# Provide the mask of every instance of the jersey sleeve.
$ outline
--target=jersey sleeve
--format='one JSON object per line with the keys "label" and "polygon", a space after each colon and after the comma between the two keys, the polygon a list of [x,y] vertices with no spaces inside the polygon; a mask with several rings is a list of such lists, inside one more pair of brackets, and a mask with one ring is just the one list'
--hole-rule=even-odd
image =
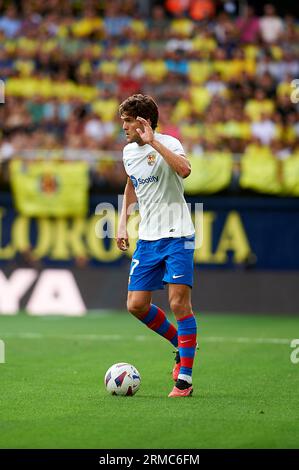
{"label": "jersey sleeve", "polygon": [[123,152],[123,156],[122,158],[125,171],[128,176],[127,162],[127,160],[126,153],[127,155],[126,148],[126,147],[124,147]]}
{"label": "jersey sleeve", "polygon": [[185,156],[186,154],[182,145],[180,141],[177,139],[173,137],[169,136],[169,141],[168,139],[167,145],[170,150],[176,154]]}

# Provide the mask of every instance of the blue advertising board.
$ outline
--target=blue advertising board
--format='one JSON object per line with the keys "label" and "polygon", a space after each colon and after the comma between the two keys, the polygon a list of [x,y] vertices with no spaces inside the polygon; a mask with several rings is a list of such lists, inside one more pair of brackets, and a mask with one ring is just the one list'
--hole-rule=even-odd
{"label": "blue advertising board", "polygon": [[[267,197],[212,197],[186,199],[191,205],[192,216],[196,214],[196,205],[203,203],[203,216],[196,225],[196,236],[201,232],[203,236],[202,245],[195,250],[195,265],[211,268],[217,267],[228,268],[243,266],[255,270],[264,269],[299,270],[299,199]],[[28,258],[43,265],[56,266],[119,265],[126,263],[135,248],[132,242],[128,252],[124,254],[118,250],[115,239],[96,235],[97,225],[101,217],[96,212],[97,205],[103,203],[116,207],[118,199],[113,195],[91,197],[89,216],[68,219],[62,218],[47,218],[31,219],[15,212],[10,194],[0,193],[0,266],[6,266]],[[117,225],[117,215],[112,221],[112,214],[108,212],[106,223]],[[105,222],[100,229],[105,233]]]}

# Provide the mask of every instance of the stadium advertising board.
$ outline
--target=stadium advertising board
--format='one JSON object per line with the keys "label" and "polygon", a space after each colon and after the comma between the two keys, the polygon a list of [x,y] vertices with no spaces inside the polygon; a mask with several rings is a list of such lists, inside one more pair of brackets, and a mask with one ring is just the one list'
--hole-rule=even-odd
{"label": "stadium advertising board", "polygon": [[[194,262],[198,266],[230,268],[241,265],[245,265],[255,269],[299,269],[299,252],[297,248],[297,242],[299,235],[299,201],[293,200],[292,204],[284,205],[286,200],[267,199],[265,205],[260,199],[238,200],[214,198],[203,202],[203,218],[197,217],[194,209],[192,213],[195,223],[197,237],[201,232],[202,242],[196,246]],[[117,226],[117,211],[106,210],[105,216],[95,214],[95,208],[99,201],[92,205],[88,217],[58,218],[30,218],[16,213],[10,203],[0,205],[0,265],[5,266],[28,257],[47,266],[67,266],[86,265],[93,266],[104,264],[120,265],[133,255],[136,239],[131,241],[129,250],[125,253],[119,252],[115,239],[106,237],[107,226]],[[112,208],[116,201],[112,197],[109,202]],[[136,228],[138,219],[131,224]],[[193,200],[191,206],[195,204]]]}
{"label": "stadium advertising board", "polygon": [[[87,217],[71,218],[30,218],[16,213],[8,197],[1,206],[0,213],[0,314],[16,315],[21,309],[31,315],[59,314],[81,316],[92,310],[102,308],[122,309],[126,302],[126,291],[131,256],[134,249],[134,242],[126,253],[119,251],[114,240],[105,238],[108,224],[117,223],[117,213],[107,210],[106,219],[95,213],[98,200],[93,204]],[[262,200],[235,200],[215,198],[204,201],[203,217],[194,217],[197,234],[202,233],[202,245],[195,250],[195,287],[193,297],[195,308],[216,311],[298,313],[298,286],[299,252],[296,247],[299,234],[298,200],[279,201],[272,199]],[[159,297],[159,305],[165,308],[165,292],[159,291],[155,295]],[[115,200],[111,198],[109,204],[115,204]],[[114,297],[111,292],[118,292]]]}

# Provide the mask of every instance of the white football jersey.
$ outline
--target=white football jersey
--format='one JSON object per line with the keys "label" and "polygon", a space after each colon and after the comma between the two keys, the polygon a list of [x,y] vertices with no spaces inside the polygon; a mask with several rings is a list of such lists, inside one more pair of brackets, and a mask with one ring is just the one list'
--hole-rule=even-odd
{"label": "white football jersey", "polygon": [[[184,197],[183,178],[178,175],[168,164],[160,154],[148,144],[140,146],[136,143],[131,143],[124,146],[123,157],[124,167],[134,186],[138,201],[141,220],[139,226],[139,238],[145,240],[157,240],[163,238],[189,236],[194,234],[194,228],[189,210]],[[155,138],[166,147],[178,155],[186,155],[179,140],[171,136],[155,133]]]}

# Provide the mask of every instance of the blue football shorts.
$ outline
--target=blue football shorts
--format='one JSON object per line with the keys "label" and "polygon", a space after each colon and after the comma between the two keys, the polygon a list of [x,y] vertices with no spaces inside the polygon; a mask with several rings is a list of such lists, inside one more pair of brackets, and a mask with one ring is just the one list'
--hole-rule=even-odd
{"label": "blue football shorts", "polygon": [[176,284],[184,284],[192,287],[193,283],[193,262],[195,239],[195,235],[177,238],[164,238],[154,241],[142,240],[138,240],[136,248],[132,258],[128,286],[128,291],[151,291],[165,288],[165,284],[171,283]]}

